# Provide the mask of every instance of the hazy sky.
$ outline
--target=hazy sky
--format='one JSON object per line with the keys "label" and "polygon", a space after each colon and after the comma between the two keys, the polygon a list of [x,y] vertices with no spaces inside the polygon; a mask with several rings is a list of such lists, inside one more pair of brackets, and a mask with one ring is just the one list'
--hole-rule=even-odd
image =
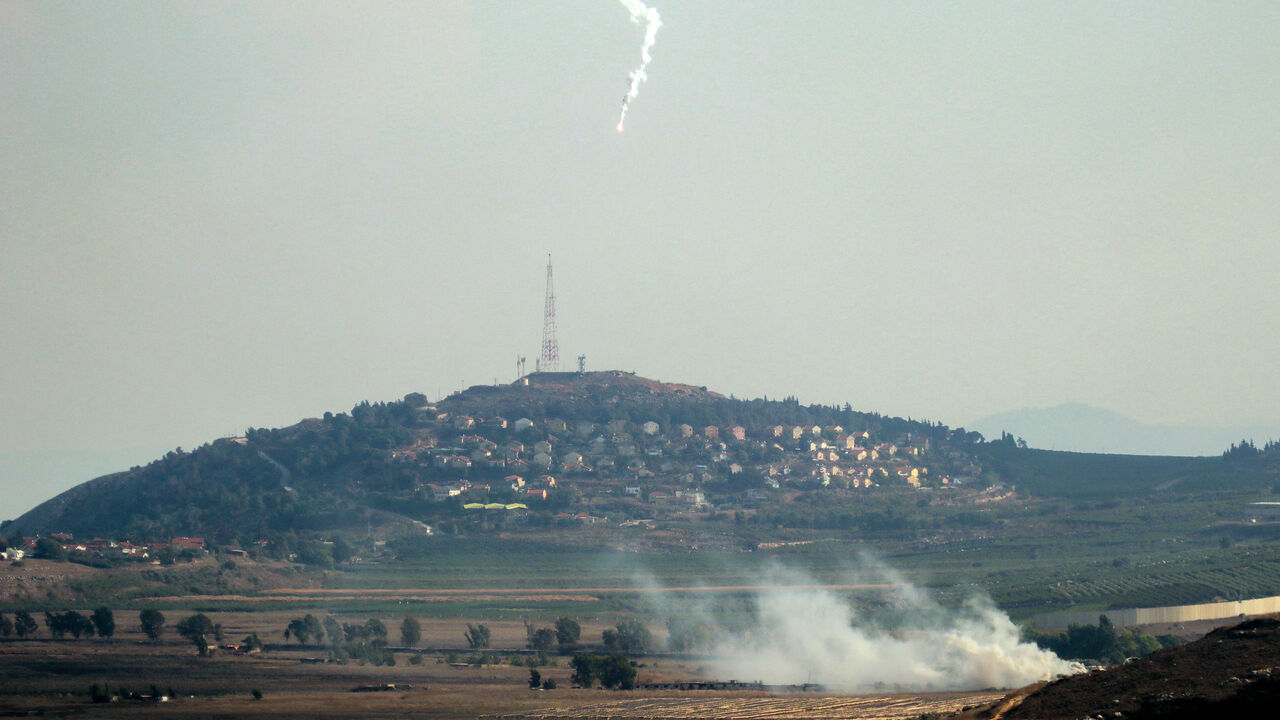
{"label": "hazy sky", "polygon": [[278,426],[355,404],[514,379],[516,355],[538,355],[546,253],[554,253],[562,357],[586,353],[588,369],[621,369],[749,397],[786,395],[959,425],[998,411],[1079,401],[1149,422],[1280,425],[1276,280],[1280,272],[1280,7],[1276,2],[656,2],[663,19],[648,75],[621,135],[613,127],[643,36],[619,2],[1,2],[0,7],[0,495],[0,518],[11,517],[80,480],[255,426]]}

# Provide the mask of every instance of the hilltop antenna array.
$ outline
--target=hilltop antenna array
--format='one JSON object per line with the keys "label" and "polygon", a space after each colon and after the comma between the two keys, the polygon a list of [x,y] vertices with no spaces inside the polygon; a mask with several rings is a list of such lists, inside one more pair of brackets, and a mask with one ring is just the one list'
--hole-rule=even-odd
{"label": "hilltop antenna array", "polygon": [[560,368],[558,342],[556,336],[555,301],[551,257],[549,253],[546,274],[546,289],[544,309],[544,321],[541,356],[537,363],[537,370],[545,372],[558,372]]}

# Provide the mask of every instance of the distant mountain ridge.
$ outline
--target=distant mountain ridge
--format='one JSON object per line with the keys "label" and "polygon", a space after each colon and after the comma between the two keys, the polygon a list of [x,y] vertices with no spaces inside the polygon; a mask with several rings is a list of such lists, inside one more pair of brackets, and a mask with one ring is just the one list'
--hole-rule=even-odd
{"label": "distant mountain ridge", "polygon": [[1028,408],[1000,413],[973,422],[970,426],[988,438],[999,437],[1003,431],[1024,439],[1030,447],[1075,452],[1177,456],[1217,456],[1242,439],[1249,439],[1259,444],[1280,436],[1280,428],[1267,428],[1259,426],[1234,428],[1187,425],[1162,425],[1146,424],[1105,409],[1078,403],[1066,403],[1046,408]]}

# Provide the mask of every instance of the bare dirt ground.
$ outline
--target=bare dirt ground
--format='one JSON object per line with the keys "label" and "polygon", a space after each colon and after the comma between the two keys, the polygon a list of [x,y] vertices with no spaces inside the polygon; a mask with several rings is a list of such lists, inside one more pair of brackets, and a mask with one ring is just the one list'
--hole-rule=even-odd
{"label": "bare dirt ground", "polygon": [[204,557],[193,561],[167,566],[154,565],[148,562],[132,562],[112,568],[96,568],[70,562],[58,562],[34,558],[24,558],[21,564],[0,563],[0,602],[25,603],[44,603],[54,599],[78,601],[85,597],[79,588],[82,583],[95,583],[100,586],[109,585],[119,591],[164,587],[165,583],[181,583],[188,578],[200,578],[207,583],[212,576],[229,591],[254,592],[288,585],[300,593],[310,592],[309,583],[318,582],[317,575],[288,563],[267,560],[259,561],[242,558],[234,560],[234,570],[219,572],[220,563],[214,557]]}
{"label": "bare dirt ground", "polygon": [[[190,645],[174,635],[171,625],[183,616],[174,612],[166,638],[159,645],[142,641],[134,613],[117,612],[118,636],[110,640],[49,640],[42,629],[38,640],[0,641],[0,715],[91,718],[272,718],[277,720],[329,718],[606,718],[836,718],[913,718],[927,712],[943,712],[998,700],[999,693],[846,697],[812,693],[778,696],[757,692],[647,690],[612,691],[571,688],[567,657],[553,658],[554,665],[538,668],[542,678],[556,680],[557,690],[529,691],[529,668],[509,665],[451,665],[440,652],[427,652],[418,666],[407,662],[415,653],[397,651],[395,667],[303,662],[327,655],[320,648],[285,645],[280,634],[292,613],[209,613],[211,619],[223,625],[229,642],[256,631],[273,647],[257,655],[220,654],[200,659]],[[707,679],[697,659],[640,658],[640,682]],[[165,703],[120,702],[97,705],[89,701],[90,684],[150,694],[152,687],[175,698]],[[424,643],[460,645],[465,624],[463,620],[423,619]],[[524,642],[524,624],[515,620],[490,623],[495,646],[520,649]],[[357,686],[398,685],[393,692],[351,692]],[[382,615],[394,638],[398,637],[398,618]],[[604,626],[588,625],[583,633],[597,633]],[[255,689],[262,693],[262,700],[252,698]]]}
{"label": "bare dirt ground", "polygon": [[9,563],[0,564],[0,601],[19,601],[44,600],[55,595],[61,597],[69,592],[69,583],[85,578],[93,576],[100,571],[93,568],[71,563],[57,563],[50,561],[35,559],[27,559],[19,566]]}
{"label": "bare dirt ground", "polygon": [[571,708],[556,707],[499,716],[496,720],[541,720],[609,718],[613,720],[693,720],[697,719],[752,720],[759,718],[798,718],[880,720],[915,719],[927,714],[945,714],[990,704],[1003,697],[997,693],[977,693],[857,696],[809,695],[774,696],[710,693],[687,693],[679,697],[659,697],[631,698]]}

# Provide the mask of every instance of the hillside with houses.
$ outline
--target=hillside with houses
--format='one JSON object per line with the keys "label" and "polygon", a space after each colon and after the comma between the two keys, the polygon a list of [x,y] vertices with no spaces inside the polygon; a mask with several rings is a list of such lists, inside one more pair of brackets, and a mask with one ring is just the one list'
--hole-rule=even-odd
{"label": "hillside with houses", "polygon": [[[696,386],[664,383],[617,371],[585,373],[535,373],[509,385],[474,387],[434,403],[418,392],[391,403],[360,403],[348,413],[328,414],[277,430],[249,429],[243,436],[220,439],[189,452],[178,449],[146,466],[92,480],[42,504],[3,528],[4,536],[61,533],[144,545],[179,537],[201,537],[217,547],[275,548],[280,557],[342,534],[483,536],[591,528],[599,542],[601,529],[678,530],[683,543],[695,544],[731,525],[735,542],[764,543],[789,540],[789,529],[804,529],[847,537],[894,533],[987,533],[996,521],[987,509],[1033,495],[1078,494],[1096,488],[1148,487],[1180,475],[1223,471],[1228,459],[1132,458],[1029,451],[1007,435],[992,441],[962,429],[787,399],[736,399]],[[954,510],[922,521],[916,508],[949,506]]]}
{"label": "hillside with houses", "polygon": [[537,373],[508,386],[479,386],[434,403],[416,392],[395,403],[362,403],[351,410],[273,430],[250,429],[242,437],[222,438],[188,453],[179,449],[146,466],[93,480],[39,506],[13,523],[9,532],[59,532],[145,539],[199,534],[241,545],[282,533],[308,533],[377,523],[406,532],[472,532],[495,526],[619,523],[725,510],[748,514],[797,492],[820,489],[852,495],[911,490],[962,491],[986,489],[981,466],[963,447],[970,438],[940,426],[821,406],[803,406],[793,400],[738,400],[692,386],[657,382],[621,372]]}

